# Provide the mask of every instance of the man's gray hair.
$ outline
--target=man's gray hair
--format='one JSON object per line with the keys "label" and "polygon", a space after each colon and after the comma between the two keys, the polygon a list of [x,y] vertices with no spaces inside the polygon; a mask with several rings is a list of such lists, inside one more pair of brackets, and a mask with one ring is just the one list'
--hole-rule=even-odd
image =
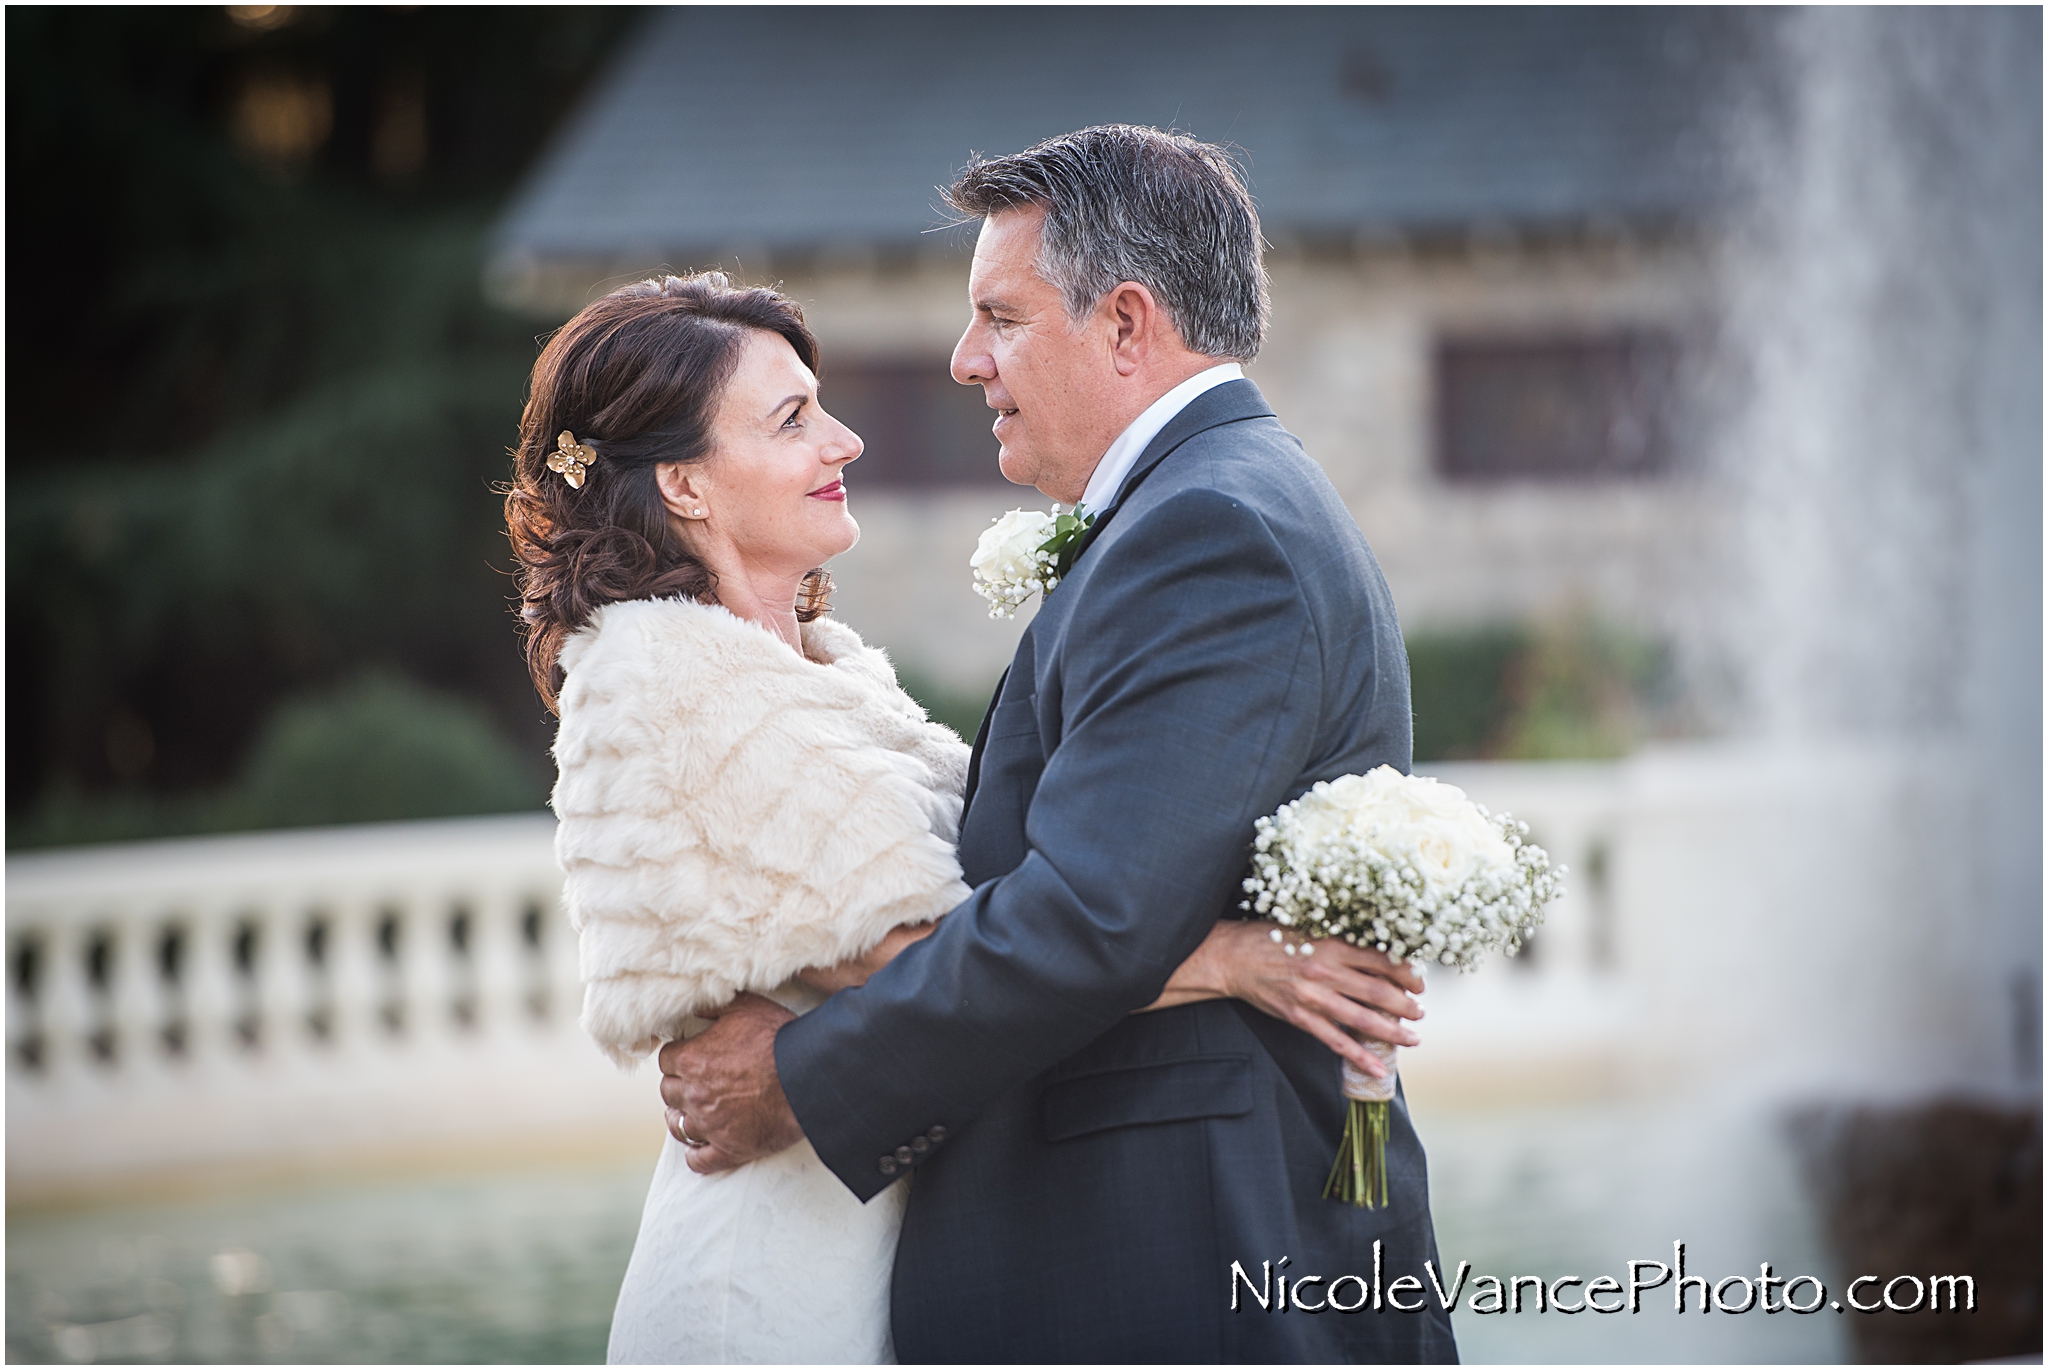
{"label": "man's gray hair", "polygon": [[1069,320],[1079,322],[1116,286],[1128,280],[1145,286],[1164,307],[1187,347],[1206,356],[1250,361],[1260,349],[1270,312],[1257,211],[1225,149],[1183,135],[1132,125],[1102,125],[1050,138],[1019,154],[974,160],[947,191],[947,202],[962,215],[981,217],[1037,205],[1046,211],[1038,273],[1062,293]]}

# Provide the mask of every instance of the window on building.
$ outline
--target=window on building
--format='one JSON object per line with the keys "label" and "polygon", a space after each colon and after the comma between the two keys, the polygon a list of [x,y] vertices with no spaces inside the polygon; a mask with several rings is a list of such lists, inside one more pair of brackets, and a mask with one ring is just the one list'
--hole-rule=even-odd
{"label": "window on building", "polygon": [[1666,334],[1633,332],[1599,337],[1505,340],[1446,340],[1438,345],[1435,360],[1438,471],[1451,479],[1476,481],[1577,479],[1651,476],[1669,469],[1676,346]]}
{"label": "window on building", "polygon": [[986,407],[980,386],[960,386],[950,378],[944,358],[876,362],[826,363],[820,389],[821,404],[863,438],[865,452],[850,473],[849,481],[863,487],[934,488],[1004,484],[997,462],[999,447],[991,431],[994,413]]}

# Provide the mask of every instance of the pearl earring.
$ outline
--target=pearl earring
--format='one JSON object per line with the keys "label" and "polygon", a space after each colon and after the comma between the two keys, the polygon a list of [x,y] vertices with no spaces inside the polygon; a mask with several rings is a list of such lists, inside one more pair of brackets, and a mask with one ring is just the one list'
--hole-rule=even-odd
{"label": "pearl earring", "polygon": [[699,517],[703,517],[706,513],[701,507],[693,511],[694,516]]}

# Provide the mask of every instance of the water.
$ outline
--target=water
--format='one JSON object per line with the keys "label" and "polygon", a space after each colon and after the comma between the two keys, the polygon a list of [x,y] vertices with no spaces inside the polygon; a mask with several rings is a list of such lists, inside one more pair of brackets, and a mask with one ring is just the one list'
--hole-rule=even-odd
{"label": "water", "polygon": [[1960,777],[1953,833],[1901,832],[1958,873],[1957,896],[1938,912],[1949,978],[1981,1019],[1961,1032],[1951,1073],[1982,1089],[2038,1088],[2039,1062],[2011,1005],[2039,1001],[2042,584],[2041,19],[2039,10],[1827,8],[1769,12],[1758,19],[1772,62],[1724,118],[1728,153],[1748,193],[1722,236],[1719,364],[1704,390],[1709,466],[1732,511],[1723,562],[1702,579],[1718,662],[1703,673],[1739,681],[1730,729],[1782,749],[1832,745],[1918,746],[1932,759],[1930,786]]}
{"label": "water", "polygon": [[365,1180],[278,1191],[8,1215],[6,1358],[11,1362],[602,1362],[611,1308],[630,1250],[652,1161],[646,1160],[460,1176]]}
{"label": "water", "polygon": [[[455,1177],[386,1178],[256,1193],[9,1216],[7,1342],[10,1362],[601,1362],[614,1295],[629,1255],[650,1164],[616,1161]],[[1777,1122],[1753,1110],[1661,1102],[1423,1115],[1439,1241],[1450,1267],[1469,1260],[1473,1275],[1626,1276],[1629,1259],[1669,1261],[1673,1239],[1685,1239],[1691,1273],[1752,1274],[1760,1252],[1782,1273],[1814,1272],[1838,1285],[1812,1235]],[[1646,1296],[1641,1314],[1473,1314],[1463,1299],[1454,1320],[1466,1361],[1839,1361],[1837,1315],[1673,1315],[1668,1288]]]}
{"label": "water", "polygon": [[1719,363],[1703,392],[1711,473],[1731,487],[1738,515],[1724,565],[1714,569],[1726,641],[1745,684],[1741,727],[1769,736],[1907,732],[1982,723],[1981,675],[2018,664],[1983,655],[2014,630],[2039,640],[2041,265],[2040,17],[2037,11],[1859,9],[1773,11],[1757,18],[1765,58],[1736,86],[1720,120],[1739,205],[1719,227]]}
{"label": "water", "polygon": [[[1626,1287],[1631,1260],[1674,1264],[1673,1242],[1685,1242],[1687,1275],[1756,1277],[1764,1259],[1778,1276],[1814,1274],[1837,1299],[1843,1282],[1821,1247],[1781,1119],[1770,1109],[1727,1097],[1420,1115],[1416,1124],[1428,1150],[1438,1243],[1448,1271],[1469,1260],[1472,1277],[1610,1277]],[[1466,1363],[1825,1363],[1845,1360],[1844,1313],[1728,1313],[1676,1313],[1669,1283],[1643,1294],[1640,1313],[1539,1312],[1527,1286],[1521,1313],[1476,1314],[1470,1287],[1452,1317],[1462,1358]],[[1794,1296],[1802,1305],[1814,1299],[1810,1285]],[[1576,1303],[1585,1286],[1564,1293]]]}

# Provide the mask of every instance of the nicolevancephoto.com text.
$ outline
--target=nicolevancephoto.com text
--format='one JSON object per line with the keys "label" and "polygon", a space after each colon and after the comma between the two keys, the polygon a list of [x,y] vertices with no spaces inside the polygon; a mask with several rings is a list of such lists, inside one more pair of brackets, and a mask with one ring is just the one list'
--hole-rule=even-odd
{"label": "nicolevancephoto.com text", "polygon": [[1465,1296],[1465,1311],[1477,1315],[1512,1313],[1641,1313],[1643,1294],[1673,1284],[1674,1311],[1811,1314],[1827,1307],[1838,1313],[1975,1312],[1977,1305],[1975,1277],[1967,1275],[1861,1275],[1851,1280],[1840,1298],[1831,1298],[1826,1283],[1814,1275],[1780,1276],[1763,1260],[1758,1276],[1728,1275],[1716,1279],[1687,1272],[1684,1240],[1674,1241],[1672,1262],[1638,1259],[1625,1262],[1626,1277],[1562,1275],[1549,1279],[1534,1275],[1472,1275],[1469,1261],[1460,1261],[1447,1282],[1434,1261],[1425,1261],[1421,1275],[1386,1271],[1381,1241],[1374,1241],[1371,1274],[1286,1274],[1291,1257],[1262,1261],[1256,1280],[1237,1259],[1229,1267],[1230,1311],[1284,1313],[1422,1312],[1433,1301],[1447,1313]]}

